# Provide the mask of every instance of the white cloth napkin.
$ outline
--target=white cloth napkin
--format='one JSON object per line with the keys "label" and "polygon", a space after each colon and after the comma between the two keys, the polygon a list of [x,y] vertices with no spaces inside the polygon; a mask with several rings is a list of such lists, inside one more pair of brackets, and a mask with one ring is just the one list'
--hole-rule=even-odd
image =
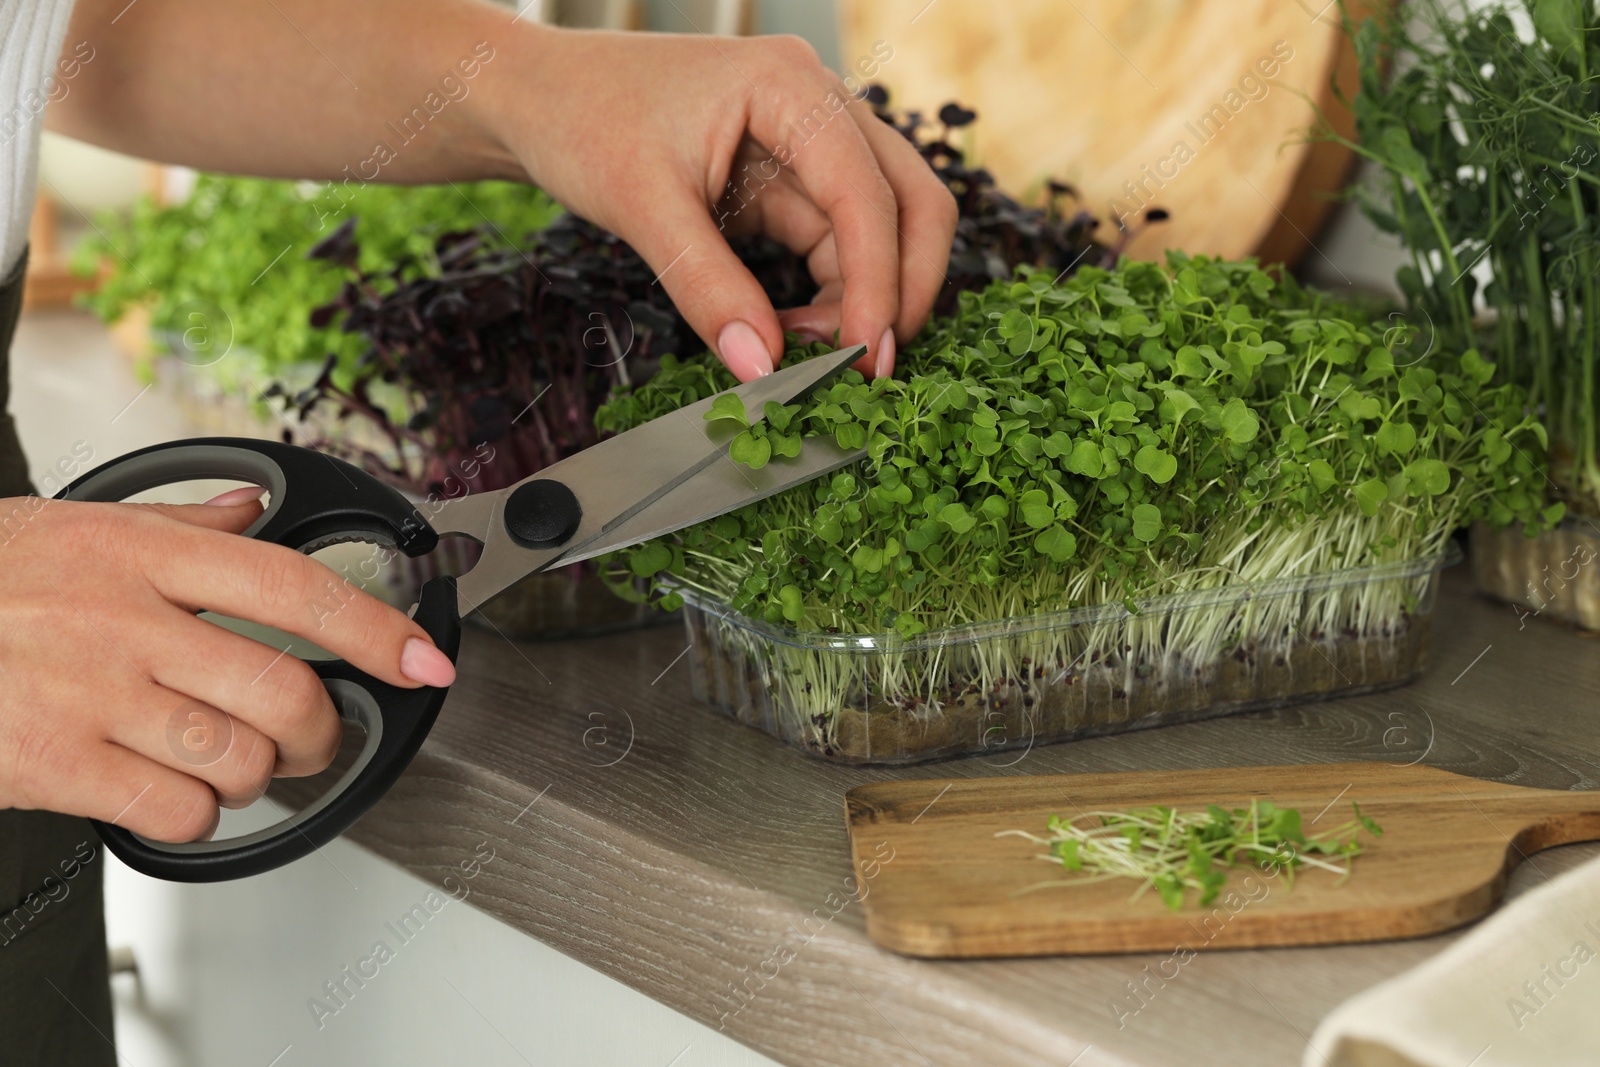
{"label": "white cloth napkin", "polygon": [[1413,1064],[1419,1067],[1592,1067],[1600,1062],[1600,858],[1568,871],[1512,901],[1433,958],[1342,1003],[1320,1023],[1303,1058],[1303,1067],[1384,1067]]}

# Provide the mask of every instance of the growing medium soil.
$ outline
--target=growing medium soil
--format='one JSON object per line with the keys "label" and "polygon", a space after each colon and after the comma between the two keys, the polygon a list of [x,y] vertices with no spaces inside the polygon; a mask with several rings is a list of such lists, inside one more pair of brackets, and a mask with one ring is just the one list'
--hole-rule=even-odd
{"label": "growing medium soil", "polygon": [[1390,633],[1295,637],[1273,648],[1242,647],[1210,663],[1196,664],[1179,659],[1132,663],[1118,656],[1088,663],[1030,665],[1026,675],[1004,678],[981,691],[967,679],[956,680],[931,700],[875,698],[806,719],[798,709],[781,706],[784,697],[772,684],[769,664],[721,644],[704,631],[691,633],[696,692],[727,713],[826,760],[852,764],[902,764],[1020,748],[1383,689],[1411,681],[1424,667],[1430,632],[1429,616],[1408,616]]}

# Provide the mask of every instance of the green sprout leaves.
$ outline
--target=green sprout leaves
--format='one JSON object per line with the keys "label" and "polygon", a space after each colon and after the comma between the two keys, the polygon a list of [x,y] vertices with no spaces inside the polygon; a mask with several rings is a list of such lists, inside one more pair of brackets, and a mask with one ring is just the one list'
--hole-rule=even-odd
{"label": "green sprout leaves", "polygon": [[704,417],[707,422],[728,421],[740,427],[749,427],[749,420],[742,399],[737,393],[729,392],[716,397]]}
{"label": "green sprout leaves", "polygon": [[1066,459],[1064,466],[1069,473],[1077,474],[1092,479],[1100,477],[1105,468],[1106,460],[1100,446],[1090,439],[1082,438],[1074,443],[1072,452]]}
{"label": "green sprout leaves", "polygon": [[1260,430],[1260,422],[1254,411],[1249,408],[1241,398],[1233,398],[1224,406],[1219,416],[1221,425],[1229,440],[1243,445],[1255,440]]}
{"label": "green sprout leaves", "polygon": [[1139,449],[1134,462],[1135,468],[1158,484],[1166,484],[1176,475],[1178,468],[1177,460],[1172,454],[1153,445],[1144,445]]}
{"label": "green sprout leaves", "polygon": [[770,401],[763,406],[762,421],[751,424],[742,400],[737,394],[729,392],[715,397],[704,417],[708,423],[726,423],[743,428],[743,432],[734,437],[729,446],[729,456],[734,461],[754,469],[761,469],[774,457],[795,458],[800,455],[802,444],[801,433],[788,432],[800,407],[796,405],[783,405]]}
{"label": "green sprout leaves", "polygon": [[1363,515],[1370,517],[1376,516],[1389,495],[1388,487],[1382,479],[1370,478],[1355,486],[1353,492],[1357,503]]}
{"label": "green sprout leaves", "polygon": [[1405,467],[1405,474],[1412,492],[1429,496],[1438,496],[1448,491],[1451,478],[1449,467],[1440,460],[1431,458],[1421,458]]}
{"label": "green sprout leaves", "polygon": [[637,576],[643,578],[650,578],[664,570],[672,563],[672,551],[667,545],[659,541],[653,541],[641,546],[629,559],[630,570]]}
{"label": "green sprout leaves", "polygon": [[1160,537],[1162,525],[1160,509],[1150,503],[1140,503],[1133,508],[1131,519],[1133,535],[1139,540],[1146,543],[1155,541]]}
{"label": "green sprout leaves", "polygon": [[1580,56],[1584,49],[1585,17],[1586,4],[1581,4],[1576,0],[1532,0],[1530,6],[1533,23],[1540,36],[1548,40],[1556,54],[1564,59],[1570,54]]}
{"label": "green sprout leaves", "polygon": [[1358,835],[1382,836],[1382,828],[1352,803],[1353,819],[1320,838],[1307,837],[1300,811],[1255,798],[1247,808],[1226,809],[1213,803],[1203,811],[1183,812],[1161,805],[1124,811],[1092,811],[1069,818],[1049,816],[1043,836],[1020,830],[1003,831],[995,836],[1017,836],[1048,848],[1040,858],[1059,862],[1063,869],[1086,877],[1039,883],[1028,889],[1085,885],[1115,877],[1139,882],[1131,901],[1153,888],[1171,911],[1181,910],[1190,891],[1196,894],[1200,907],[1211,905],[1226,886],[1229,868],[1250,864],[1270,876],[1282,875],[1291,888],[1296,872],[1308,867],[1338,873],[1340,883],[1351,875],[1355,858],[1365,851]]}
{"label": "green sprout leaves", "polygon": [[[961,296],[957,315],[935,321],[901,353],[899,378],[867,382],[853,370],[791,405],[767,404],[754,421],[734,395],[717,397],[706,418],[735,431],[732,459],[754,468],[798,454],[807,438],[866,450],[866,461],[620,556],[628,573],[695,588],[770,624],[853,633],[902,633],[1087,605],[1113,604],[1199,585],[1321,572],[1435,555],[1463,521],[1540,524],[1539,474],[1528,457],[1538,432],[1517,389],[1494,383],[1495,368],[1473,352],[1403,367],[1386,346],[1390,334],[1287,278],[1274,280],[1255,266],[1173,254],[1167,267],[1126,261],[1113,271],[1086,267],[1062,283],[1040,270]],[[618,398],[601,416],[617,431],[725,390],[733,381],[709,354],[690,360],[666,359],[650,384]],[[827,351],[820,345],[791,348],[789,362]]]}
{"label": "green sprout leaves", "polygon": [[804,615],[803,593],[797,585],[790,584],[782,587],[778,593],[778,598],[781,608],[782,614],[786,621],[797,623],[803,619]]}
{"label": "green sprout leaves", "polygon": [[1417,436],[1415,428],[1409,423],[1392,423],[1386,421],[1380,425],[1375,435],[1375,440],[1379,449],[1386,454],[1395,455],[1409,455],[1416,446]]}
{"label": "green sprout leaves", "polygon": [[771,444],[765,436],[757,437],[747,430],[735,438],[730,444],[729,455],[732,460],[755,469],[765,466],[772,454]]}
{"label": "green sprout leaves", "polygon": [[1077,551],[1077,542],[1075,536],[1058,523],[1052,523],[1041,532],[1033,541],[1034,548],[1056,563],[1065,563],[1074,558]]}

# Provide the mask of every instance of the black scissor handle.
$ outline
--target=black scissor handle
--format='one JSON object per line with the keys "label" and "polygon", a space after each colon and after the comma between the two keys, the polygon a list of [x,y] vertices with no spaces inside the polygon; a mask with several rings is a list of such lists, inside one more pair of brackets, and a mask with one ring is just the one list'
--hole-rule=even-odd
{"label": "black scissor handle", "polygon": [[[237,479],[264,486],[272,498],[263,514],[245,535],[304,551],[341,540],[360,540],[393,547],[410,556],[424,555],[437,544],[437,535],[413,504],[400,493],[349,463],[305,448],[276,442],[237,438],[200,438],[149,447],[117,458],[81,476],[59,493],[57,499],[115,501],[164,485],[200,479]],[[349,828],[378,801],[406,768],[431,728],[449,690],[435,687],[404,689],[388,685],[341,660],[312,661],[343,719],[362,725],[367,742],[356,761],[329,792],[298,813],[258,832],[223,841],[174,844],[152,841],[117,826],[96,821],[93,825],[106,846],[130,867],[151,876],[182,882],[220,881],[264,872],[305,856]],[[460,625],[454,579],[442,576],[425,584],[413,618],[453,662],[459,651]]]}

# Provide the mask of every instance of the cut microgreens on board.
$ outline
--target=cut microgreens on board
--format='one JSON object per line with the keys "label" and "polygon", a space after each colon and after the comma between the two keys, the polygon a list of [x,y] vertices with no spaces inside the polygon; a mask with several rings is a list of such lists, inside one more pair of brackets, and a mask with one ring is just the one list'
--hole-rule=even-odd
{"label": "cut microgreens on board", "polygon": [[1308,837],[1299,811],[1253,797],[1248,808],[1226,809],[1213,803],[1203,811],[1183,811],[1159,805],[1124,811],[1093,811],[1070,818],[1050,815],[1045,835],[1019,830],[1000,831],[996,837],[1016,836],[1049,848],[1037,857],[1082,876],[1048,881],[1022,889],[1018,894],[1051,887],[1074,887],[1125,877],[1141,883],[1130,899],[1135,901],[1153,887],[1170,910],[1179,910],[1189,892],[1197,893],[1200,906],[1212,904],[1225,885],[1230,869],[1242,864],[1254,866],[1270,874],[1282,874],[1291,887],[1296,870],[1308,867],[1334,872],[1347,879],[1364,847],[1357,839],[1361,830],[1376,838],[1383,829],[1352,803],[1353,819],[1322,837]]}

